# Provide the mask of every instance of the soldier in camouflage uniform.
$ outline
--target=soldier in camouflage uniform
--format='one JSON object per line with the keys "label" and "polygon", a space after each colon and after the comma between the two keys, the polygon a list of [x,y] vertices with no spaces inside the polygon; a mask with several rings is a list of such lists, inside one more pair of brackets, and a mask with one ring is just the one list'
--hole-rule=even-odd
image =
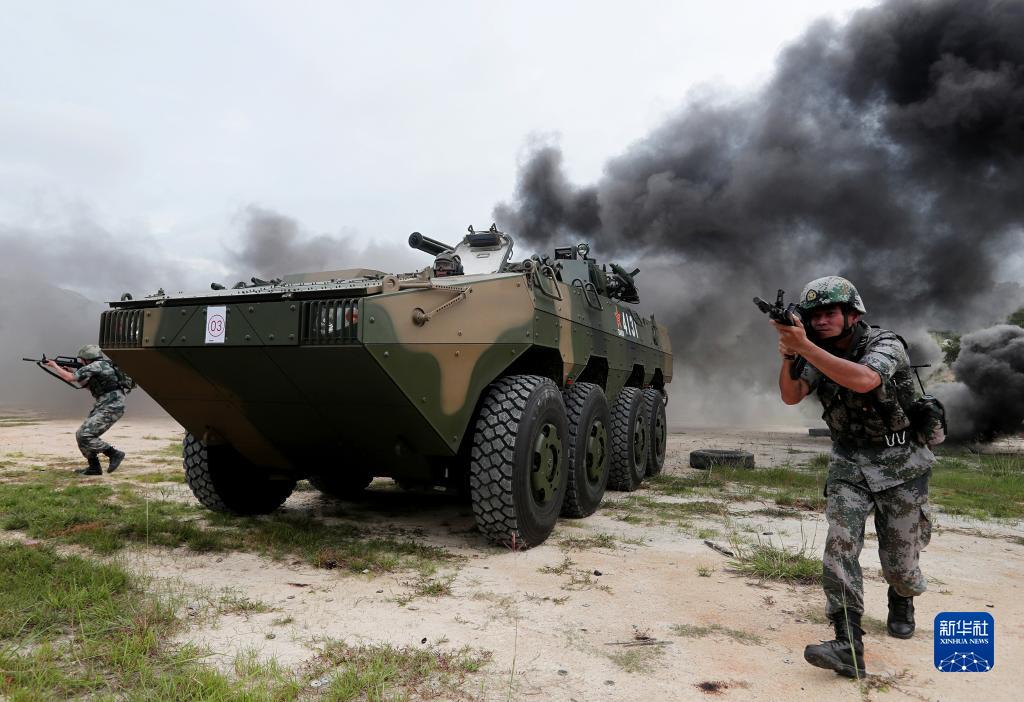
{"label": "soldier in camouflage uniform", "polygon": [[125,409],[125,395],[113,364],[95,344],[89,344],[79,349],[78,356],[84,365],[72,373],[51,361],[47,364],[63,379],[89,389],[95,400],[93,408],[76,433],[78,446],[88,463],[87,467],[76,472],[83,475],[102,475],[98,454],[102,453],[109,458],[108,473],[115,471],[124,459],[125,454],[99,438],[104,433],[123,416]]}
{"label": "soldier in camouflage uniform", "polygon": [[[823,561],[823,586],[827,601],[827,615],[834,626],[837,639],[806,647],[805,659],[812,664],[852,677],[865,674],[861,621],[864,609],[863,580],[859,557],[864,541],[866,519],[873,511],[883,575],[889,584],[887,632],[897,638],[910,638],[914,633],[913,598],[926,590],[926,581],[919,567],[919,554],[931,538],[927,488],[934,456],[911,426],[907,411],[917,396],[904,342],[893,332],[867,326],[860,318],[867,312],[855,287],[842,277],[830,276],[812,281],[804,288],[799,305],[807,325],[785,326],[776,323],[783,362],[779,383],[782,400],[794,405],[815,391],[823,407],[823,418],[830,428],[833,444],[826,483],[828,533]],[[808,363],[796,380],[789,370],[800,356]]]}

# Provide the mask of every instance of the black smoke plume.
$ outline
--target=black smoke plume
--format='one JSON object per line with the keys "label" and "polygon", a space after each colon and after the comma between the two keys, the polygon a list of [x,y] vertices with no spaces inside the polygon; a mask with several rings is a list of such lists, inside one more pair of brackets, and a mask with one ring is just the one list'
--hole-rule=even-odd
{"label": "black smoke plume", "polygon": [[572,238],[589,240],[599,256],[626,256],[639,262],[642,301],[671,322],[679,375],[697,381],[697,401],[715,396],[739,406],[751,384],[770,389],[777,363],[771,331],[750,302],[752,295],[768,296],[784,286],[793,299],[807,280],[836,273],[855,281],[868,307],[868,321],[922,338],[912,360],[925,363],[939,354],[920,328],[975,328],[996,322],[1021,303],[1021,286],[1000,281],[1000,263],[1023,238],[1024,204],[1024,1],[893,0],[858,12],[843,26],[821,20],[781,53],[773,77],[760,93],[742,98],[693,96],[664,124],[609,162],[597,184],[579,188],[565,179],[557,146],[537,148],[522,166],[514,201],[497,206],[494,214],[504,228],[537,247]]}
{"label": "black smoke plume", "polygon": [[949,384],[939,390],[940,395],[950,407],[950,419],[951,434],[954,438],[971,439],[991,439],[999,435],[1019,431],[1024,420],[1024,328],[1012,325],[999,325],[962,336],[960,354],[952,367],[959,382]]}

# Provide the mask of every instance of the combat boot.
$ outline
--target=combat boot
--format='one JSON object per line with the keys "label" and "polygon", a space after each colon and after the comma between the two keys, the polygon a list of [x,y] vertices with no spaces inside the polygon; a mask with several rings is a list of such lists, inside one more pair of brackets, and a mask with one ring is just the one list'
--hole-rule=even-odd
{"label": "combat boot", "polygon": [[87,456],[88,466],[83,469],[78,469],[74,472],[81,475],[88,476],[103,475],[97,454],[91,453]]}
{"label": "combat boot", "polygon": [[107,474],[114,472],[119,466],[125,458],[125,453],[113,447],[108,447],[103,453],[110,458],[107,470]]}
{"label": "combat boot", "polygon": [[850,612],[845,615],[841,612],[836,614],[837,620],[833,622],[837,638],[817,645],[809,645],[805,648],[804,657],[807,662],[817,667],[833,670],[840,675],[853,678],[866,676],[866,670],[863,658],[863,632],[860,614]]}
{"label": "combat boot", "polygon": [[915,626],[913,597],[901,597],[890,584],[888,589],[888,603],[889,611],[887,621],[887,631],[890,636],[902,639],[909,639],[914,635]]}

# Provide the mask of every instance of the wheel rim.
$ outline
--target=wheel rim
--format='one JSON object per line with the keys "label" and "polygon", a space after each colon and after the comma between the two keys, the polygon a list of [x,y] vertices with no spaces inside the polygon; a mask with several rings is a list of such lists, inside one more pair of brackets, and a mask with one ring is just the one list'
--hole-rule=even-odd
{"label": "wheel rim", "polygon": [[586,445],[586,473],[589,483],[595,484],[600,482],[606,463],[608,438],[607,429],[602,421],[598,420],[591,426]]}
{"label": "wheel rim", "polygon": [[560,481],[562,470],[562,443],[557,427],[551,423],[545,423],[541,428],[534,446],[531,458],[531,490],[535,502],[539,505],[545,505],[554,499]]}
{"label": "wheel rim", "polygon": [[666,422],[663,414],[659,411],[656,415],[654,429],[654,447],[656,454],[656,459],[660,462],[664,456],[666,446],[667,434]]}
{"label": "wheel rim", "polygon": [[641,466],[646,454],[647,431],[642,413],[638,413],[634,426],[633,437],[633,460],[634,466]]}

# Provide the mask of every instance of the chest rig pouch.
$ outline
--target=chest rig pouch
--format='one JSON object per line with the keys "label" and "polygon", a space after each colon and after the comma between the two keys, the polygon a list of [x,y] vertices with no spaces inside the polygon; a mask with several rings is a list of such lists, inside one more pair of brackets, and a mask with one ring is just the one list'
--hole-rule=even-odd
{"label": "chest rig pouch", "polygon": [[[891,446],[903,445],[913,438],[914,432],[908,410],[914,400],[914,389],[909,367],[898,368],[891,379],[868,393],[857,393],[841,386],[822,375],[818,387],[818,395],[823,407],[823,418],[839,441],[852,446]],[[859,321],[854,327],[850,346],[842,358],[858,363],[867,351],[868,344],[886,332]],[[906,349],[908,344],[898,335],[894,335]]]}

